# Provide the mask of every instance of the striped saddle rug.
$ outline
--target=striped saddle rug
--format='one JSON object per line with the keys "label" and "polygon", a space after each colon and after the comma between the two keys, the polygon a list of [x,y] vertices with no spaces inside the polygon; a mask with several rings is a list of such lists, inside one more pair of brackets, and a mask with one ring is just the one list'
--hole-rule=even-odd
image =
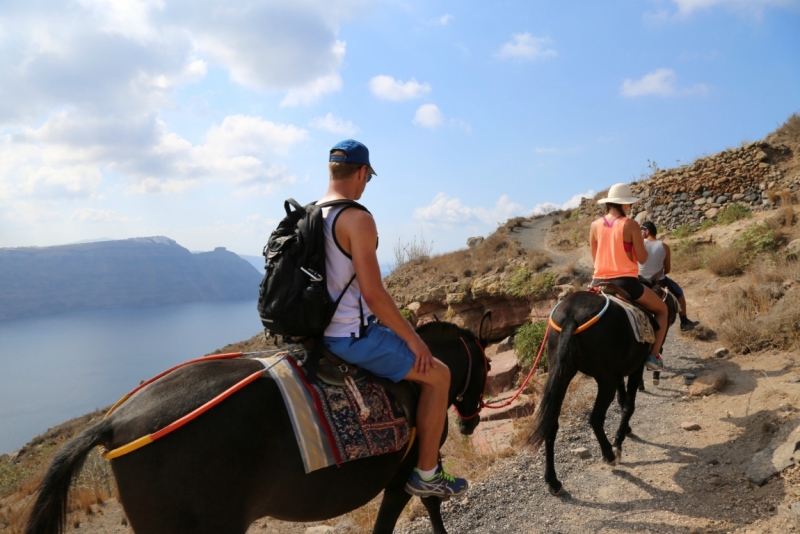
{"label": "striped saddle rug", "polygon": [[292,357],[279,355],[275,357],[259,359],[279,386],[290,416],[306,473],[352,460],[395,452],[410,444],[412,432],[403,409],[382,387],[367,379],[351,383],[346,387],[330,385],[318,379],[311,383],[307,382],[304,374]]}

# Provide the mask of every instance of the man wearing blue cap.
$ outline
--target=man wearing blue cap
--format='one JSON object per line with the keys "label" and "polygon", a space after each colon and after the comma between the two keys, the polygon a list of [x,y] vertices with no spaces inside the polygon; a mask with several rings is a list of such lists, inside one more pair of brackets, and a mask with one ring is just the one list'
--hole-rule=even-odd
{"label": "man wearing blue cap", "polygon": [[[331,295],[343,295],[330,324],[324,332],[324,342],[328,349],[344,360],[395,382],[405,379],[420,383],[421,391],[417,412],[417,424],[419,439],[419,457],[417,466],[406,484],[406,492],[420,496],[459,497],[467,491],[467,481],[447,474],[438,465],[439,443],[445,423],[450,376],[448,367],[433,356],[424,342],[400,313],[394,301],[383,285],[376,253],[378,237],[375,221],[368,211],[340,205],[322,208],[326,241],[326,269],[328,290]],[[341,199],[359,200],[375,172],[370,163],[368,147],[355,140],[344,140],[331,149],[329,159],[329,191],[318,203]],[[375,324],[376,316],[386,327]]]}

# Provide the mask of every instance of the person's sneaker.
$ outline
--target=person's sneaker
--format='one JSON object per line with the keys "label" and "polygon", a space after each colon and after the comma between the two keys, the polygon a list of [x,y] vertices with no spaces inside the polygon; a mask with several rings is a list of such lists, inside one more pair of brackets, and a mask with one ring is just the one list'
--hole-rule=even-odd
{"label": "person's sneaker", "polygon": [[686,322],[682,323],[681,323],[680,327],[681,331],[689,331],[693,329],[701,323],[699,321],[695,321],[687,320]]}
{"label": "person's sneaker", "polygon": [[663,361],[660,356],[657,357],[653,355],[648,355],[645,364],[646,368],[651,370],[658,371],[664,370],[664,366]]}
{"label": "person's sneaker", "polygon": [[412,495],[423,497],[433,496],[443,498],[459,497],[464,495],[468,488],[468,483],[466,479],[454,477],[444,471],[441,467],[437,467],[435,475],[429,480],[423,480],[416,470],[413,471],[405,486],[406,492]]}

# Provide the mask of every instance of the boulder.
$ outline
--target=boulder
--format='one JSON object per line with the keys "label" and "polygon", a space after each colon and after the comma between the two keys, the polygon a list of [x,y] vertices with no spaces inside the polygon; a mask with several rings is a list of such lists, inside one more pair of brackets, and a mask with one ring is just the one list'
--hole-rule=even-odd
{"label": "boulder", "polygon": [[786,249],[786,253],[789,258],[797,258],[800,254],[800,238],[791,241],[787,244]]}
{"label": "boulder", "polygon": [[711,219],[717,216],[719,212],[719,208],[711,208],[706,211],[705,211],[704,215],[707,219]]}
{"label": "boulder", "polygon": [[515,339],[514,336],[508,336],[499,343],[496,348],[496,353],[501,353],[514,350],[514,343]]}
{"label": "boulder", "polygon": [[477,237],[471,237],[467,239],[467,245],[469,248],[473,248],[478,245],[484,241],[484,237],[480,236],[475,236]]}
{"label": "boulder", "polygon": [[481,422],[470,437],[471,444],[482,454],[500,454],[513,449],[511,443],[514,433],[514,424],[512,420],[508,419],[502,420]]}
{"label": "boulder", "polygon": [[721,370],[708,370],[701,373],[689,388],[689,396],[699,396],[710,395],[722,389],[727,382],[727,374]]}
{"label": "boulder", "polygon": [[575,287],[571,284],[563,284],[554,286],[554,290],[559,293],[557,295],[558,300],[562,300],[575,291]]}
{"label": "boulder", "polygon": [[579,447],[574,449],[570,449],[571,452],[577,456],[582,459],[585,459],[591,457],[591,453],[590,452],[587,448],[583,447]]}
{"label": "boulder", "polygon": [[635,216],[635,221],[641,225],[643,223],[648,220],[648,213],[647,211],[643,211],[639,213]]}
{"label": "boulder", "polygon": [[726,356],[730,353],[728,349],[724,347],[720,347],[715,350],[714,353],[715,356],[721,358]]}
{"label": "boulder", "polygon": [[474,298],[496,297],[505,296],[505,286],[503,278],[500,275],[494,274],[492,275],[488,275],[477,279],[472,283],[471,292]]}
{"label": "boulder", "polygon": [[513,377],[517,370],[518,366],[516,355],[514,351],[510,350],[498,354],[491,359],[491,369],[488,376],[485,392],[487,396],[494,396],[498,394],[511,389]]}
{"label": "boulder", "polygon": [[[507,406],[501,408],[484,410],[481,415],[481,424],[485,421],[493,421],[507,419],[511,419],[533,415],[536,407],[535,396],[533,395],[520,394],[516,399]],[[510,391],[491,400],[491,404],[500,404],[510,399],[513,395],[513,391]]]}
{"label": "boulder", "polygon": [[750,482],[759,486],[763,485],[768,479],[794,464],[800,457],[800,453],[796,452],[800,445],[800,420],[795,420],[785,425],[780,429],[767,447],[755,454],[746,472],[747,477]]}

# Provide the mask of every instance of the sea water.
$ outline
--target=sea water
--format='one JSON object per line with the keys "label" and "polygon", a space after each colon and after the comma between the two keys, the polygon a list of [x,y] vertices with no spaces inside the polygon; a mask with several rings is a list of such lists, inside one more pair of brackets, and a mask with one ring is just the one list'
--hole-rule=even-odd
{"label": "sea water", "polygon": [[67,420],[110,405],[145,380],[178,363],[202,356],[228,344],[248,339],[262,330],[254,300],[194,303],[148,308],[134,308],[85,312],[16,320],[0,321],[0,454],[16,450],[37,435]]}

